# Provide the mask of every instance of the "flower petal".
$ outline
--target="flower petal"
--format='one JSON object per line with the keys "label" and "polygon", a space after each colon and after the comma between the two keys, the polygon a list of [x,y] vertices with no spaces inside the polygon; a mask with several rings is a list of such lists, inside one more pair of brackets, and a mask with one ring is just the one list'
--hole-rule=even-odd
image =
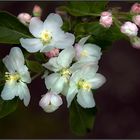
{"label": "flower petal", "polygon": [[61,69],[63,68],[57,63],[57,57],[54,57],[48,60],[50,61],[44,64],[42,64],[44,67],[52,71],[56,72],[60,70]]}
{"label": "flower petal", "polygon": [[69,33],[65,33],[65,36],[61,38],[58,34],[57,36],[59,37],[59,40],[55,42],[56,46],[56,48],[64,49],[73,45],[75,40],[75,36],[73,34]]}
{"label": "flower petal", "polygon": [[91,108],[95,106],[95,103],[92,92],[91,91],[89,92],[85,92],[87,91],[80,90],[78,93],[77,98],[77,102],[84,108]]}
{"label": "flower petal", "polygon": [[33,53],[38,51],[42,49],[43,47],[43,45],[40,39],[30,38],[32,39],[25,39],[21,38],[20,41],[21,44],[23,48],[24,48],[29,52]]}
{"label": "flower petal", "polygon": [[37,38],[39,38],[41,34],[41,33],[43,30],[43,23],[39,18],[35,17],[33,17],[30,22],[29,27],[29,29],[32,34],[33,35]]}
{"label": "flower petal", "polygon": [[88,43],[89,44],[85,44],[83,48],[83,49],[87,51],[89,55],[96,57],[99,61],[100,58],[102,53],[101,52],[101,48],[98,46],[97,45]]}
{"label": "flower petal", "polygon": [[44,28],[48,28],[48,29],[52,27],[54,28],[55,27],[60,27],[64,24],[63,23],[61,16],[57,14],[53,13],[51,13],[51,15],[50,13],[44,22]]}
{"label": "flower petal", "polygon": [[93,79],[89,80],[90,83],[91,81],[93,89],[96,89],[102,86],[106,81],[105,77],[102,75],[98,73],[97,73]]}
{"label": "flower petal", "polygon": [[88,39],[89,39],[90,35],[81,39],[80,40],[78,43],[80,46],[83,46]]}
{"label": "flower petal", "polygon": [[17,87],[15,82],[6,82],[1,94],[2,99],[5,100],[12,100],[16,95]]}
{"label": "flower petal", "polygon": [[47,89],[51,90],[51,92],[61,93],[63,89],[66,82],[64,78],[59,74],[58,73],[55,73],[51,74],[45,78],[45,84],[47,88]]}
{"label": "flower petal", "polygon": [[8,55],[3,59],[3,63],[4,63],[9,72],[15,72],[13,71],[18,70],[22,67],[20,66],[24,66],[24,57],[22,52],[20,48],[16,47],[15,47],[11,49],[9,55]]}
{"label": "flower petal", "polygon": [[20,99],[23,100],[25,106],[28,106],[30,99],[30,93],[28,88],[26,84],[22,82],[19,82],[18,85],[18,90],[17,97],[18,95]]}
{"label": "flower petal", "polygon": [[65,68],[70,66],[70,64],[71,64],[73,59],[75,55],[75,51],[73,47],[71,45],[71,47],[64,49],[59,55],[57,60],[58,64]]}
{"label": "flower petal", "polygon": [[71,86],[68,90],[68,92],[66,96],[67,103],[67,107],[68,107],[72,104],[71,103],[75,96],[77,92],[77,90],[76,86]]}

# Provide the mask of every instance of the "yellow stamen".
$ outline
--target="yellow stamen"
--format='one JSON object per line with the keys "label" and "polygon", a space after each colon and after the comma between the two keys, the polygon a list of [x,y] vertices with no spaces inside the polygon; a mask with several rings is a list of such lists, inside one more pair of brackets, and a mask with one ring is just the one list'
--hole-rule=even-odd
{"label": "yellow stamen", "polygon": [[66,82],[71,74],[71,71],[67,68],[62,68],[64,69],[60,70],[60,74],[67,79],[66,80]]}
{"label": "yellow stamen", "polygon": [[52,38],[50,33],[46,31],[43,31],[41,34],[41,38],[42,42],[46,44],[50,42]]}
{"label": "yellow stamen", "polygon": [[5,74],[6,81],[10,81],[11,82],[20,80],[20,75],[17,73],[11,74],[7,72]]}
{"label": "yellow stamen", "polygon": [[83,57],[88,56],[88,51],[84,50],[80,53],[82,57],[83,56],[85,56]]}
{"label": "yellow stamen", "polygon": [[77,85],[79,89],[83,89],[89,91],[90,91],[90,90],[92,87],[90,83],[84,80],[79,80]]}

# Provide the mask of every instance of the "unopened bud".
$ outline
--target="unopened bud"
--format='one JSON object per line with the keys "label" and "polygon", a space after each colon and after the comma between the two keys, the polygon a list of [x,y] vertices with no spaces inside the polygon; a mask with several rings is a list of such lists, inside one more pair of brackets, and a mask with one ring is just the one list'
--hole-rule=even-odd
{"label": "unopened bud", "polygon": [[40,6],[36,5],[35,5],[33,9],[33,16],[37,17],[41,17],[42,13],[42,10]]}
{"label": "unopened bud", "polygon": [[112,19],[112,14],[110,12],[106,11],[105,11],[101,13],[100,21],[99,21],[102,26],[106,28],[109,28],[112,24],[113,20]]}
{"label": "unopened bud", "polygon": [[140,49],[140,38],[137,36],[133,37],[130,38],[130,39],[132,46],[133,47],[137,49]]}
{"label": "unopened bud", "polygon": [[26,25],[28,25],[30,22],[31,18],[32,18],[30,14],[26,13],[21,13],[16,17],[20,20],[19,21]]}
{"label": "unopened bud", "polygon": [[140,12],[140,3],[136,3],[132,5],[131,10],[132,13],[139,14]]}
{"label": "unopened bud", "polygon": [[49,113],[53,112],[59,108],[62,104],[63,102],[62,103],[62,98],[58,95],[55,93],[49,92],[45,94],[40,101],[39,104],[43,109],[44,111]]}
{"label": "unopened bud", "polygon": [[137,26],[133,23],[128,21],[124,23],[121,27],[121,32],[127,35],[128,36],[137,36],[138,30]]}
{"label": "unopened bud", "polygon": [[45,53],[45,57],[46,55],[49,59],[50,58],[58,56],[59,52],[59,49],[58,48],[54,48],[54,49],[50,51]]}
{"label": "unopened bud", "polygon": [[132,19],[135,24],[140,27],[140,15],[137,15],[132,18],[134,19]]}

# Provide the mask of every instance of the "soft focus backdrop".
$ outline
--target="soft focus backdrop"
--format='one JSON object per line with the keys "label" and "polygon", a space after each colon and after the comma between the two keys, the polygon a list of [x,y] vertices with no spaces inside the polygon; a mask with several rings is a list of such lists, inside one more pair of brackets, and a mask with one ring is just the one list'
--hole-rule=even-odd
{"label": "soft focus backdrop", "polygon": [[[140,138],[140,50],[134,49],[130,44],[130,43],[119,39],[116,43],[115,41],[109,51],[104,52],[100,61],[100,67],[99,72],[103,74],[107,78],[107,82],[94,94],[95,99],[98,110],[93,130],[83,137],[78,137],[71,133],[69,129],[68,116],[68,111],[66,107],[66,103],[60,107],[60,109],[53,113],[49,114],[45,113],[39,106],[38,104],[42,94],[45,94],[46,90],[45,86],[43,81],[38,78],[29,86],[31,91],[32,98],[30,104],[26,109],[21,101],[16,112],[0,120],[0,138]],[[16,16],[22,12],[27,12],[31,13],[33,6],[36,4],[40,5],[43,9],[43,18],[44,20],[48,13],[55,11],[55,7],[67,3],[58,1],[42,2],[33,1],[31,2],[0,2],[0,10],[8,11]],[[120,2],[115,2],[111,1],[113,2],[109,2],[110,7],[117,6],[121,6],[124,11],[130,10],[131,5],[135,2],[126,2],[128,1]],[[0,58],[6,57],[4,56],[9,53],[11,46],[0,44]]]}

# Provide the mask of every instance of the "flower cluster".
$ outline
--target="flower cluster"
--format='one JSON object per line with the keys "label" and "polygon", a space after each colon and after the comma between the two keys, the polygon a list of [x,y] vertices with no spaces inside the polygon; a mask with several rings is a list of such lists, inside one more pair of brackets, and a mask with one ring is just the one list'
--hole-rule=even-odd
{"label": "flower cluster", "polygon": [[[75,43],[75,37],[72,33],[64,32],[61,28],[63,24],[61,17],[58,14],[52,13],[48,15],[48,16],[43,23],[38,17],[32,17],[29,23],[29,30],[33,36],[33,38],[21,38],[20,40],[21,46],[25,49],[30,53],[34,53],[37,52],[42,53],[50,59],[45,63],[41,65],[47,70],[44,73],[45,84],[48,91],[42,98],[38,104],[47,112],[52,112],[59,108],[59,107],[63,102],[61,97],[62,95],[66,97],[68,108],[71,104],[72,100],[76,97],[79,104],[84,108],[91,108],[95,106],[95,102],[93,96],[92,89],[96,89],[103,85],[106,81],[104,76],[98,73],[98,62],[101,57],[101,48],[94,44],[86,43],[90,36],[83,37],[78,43]],[[23,53],[19,47],[15,47],[11,49],[10,54],[3,59],[3,61],[8,71],[5,74],[5,80],[6,82],[3,90],[1,96],[3,100],[10,100],[17,96],[24,101],[25,106],[29,105],[30,98],[30,94],[26,84],[31,82],[30,75],[24,59]]]}

